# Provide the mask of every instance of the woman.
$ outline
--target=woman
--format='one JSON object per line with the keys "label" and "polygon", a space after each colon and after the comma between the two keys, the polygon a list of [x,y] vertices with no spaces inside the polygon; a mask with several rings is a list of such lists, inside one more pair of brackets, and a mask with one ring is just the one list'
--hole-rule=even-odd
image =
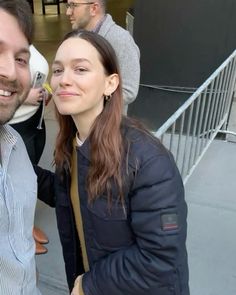
{"label": "woman", "polygon": [[151,134],[131,120],[122,116],[122,97],[120,75],[114,51],[107,41],[95,33],[83,31],[75,31],[68,34],[58,49],[52,68],[52,76],[51,81],[60,129],[57,138],[55,151],[56,177],[51,172],[36,168],[39,179],[39,195],[44,197],[43,201],[56,208],[58,227],[62,245],[68,283],[73,295],[158,295],[189,295],[187,256],[185,244],[186,236],[186,219],[187,211],[181,178],[171,155]]}

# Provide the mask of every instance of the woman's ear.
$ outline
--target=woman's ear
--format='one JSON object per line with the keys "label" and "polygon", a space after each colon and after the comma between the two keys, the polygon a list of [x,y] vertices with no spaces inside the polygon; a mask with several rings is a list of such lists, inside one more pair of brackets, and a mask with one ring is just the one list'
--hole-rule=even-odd
{"label": "woman's ear", "polygon": [[106,77],[106,82],[105,86],[104,95],[108,96],[112,94],[117,88],[119,84],[119,78],[118,74],[113,74]]}

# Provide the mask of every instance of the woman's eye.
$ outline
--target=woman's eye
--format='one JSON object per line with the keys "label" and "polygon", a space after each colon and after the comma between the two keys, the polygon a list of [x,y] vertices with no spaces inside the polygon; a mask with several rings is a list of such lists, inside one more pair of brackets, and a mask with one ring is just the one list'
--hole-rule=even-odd
{"label": "woman's eye", "polygon": [[60,74],[62,71],[62,69],[56,68],[54,69],[52,69],[52,74],[55,75]]}
{"label": "woman's eye", "polygon": [[87,69],[83,67],[76,67],[75,70],[75,72],[82,73],[87,72]]}

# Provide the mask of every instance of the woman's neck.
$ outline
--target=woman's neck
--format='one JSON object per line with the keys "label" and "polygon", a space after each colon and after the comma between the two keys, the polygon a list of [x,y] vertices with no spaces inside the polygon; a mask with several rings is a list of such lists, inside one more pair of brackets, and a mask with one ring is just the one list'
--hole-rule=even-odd
{"label": "woman's neck", "polygon": [[97,117],[101,112],[103,110],[96,110],[96,112],[91,111],[89,112],[81,113],[77,115],[73,115],[72,117],[77,129],[79,136],[80,140],[83,141],[88,137],[92,126]]}
{"label": "woman's neck", "polygon": [[73,117],[73,119],[77,129],[77,134],[79,138],[82,142],[85,141],[88,136],[90,132],[90,130],[94,120],[93,121],[88,120],[88,118],[82,118],[80,115],[80,118],[76,117],[78,118]]}

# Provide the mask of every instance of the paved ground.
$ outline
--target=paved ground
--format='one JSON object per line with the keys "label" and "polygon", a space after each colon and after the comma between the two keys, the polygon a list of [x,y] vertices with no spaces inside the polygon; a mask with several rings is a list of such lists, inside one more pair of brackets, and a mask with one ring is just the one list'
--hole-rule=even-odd
{"label": "paved ground", "polygon": [[186,197],[189,209],[188,225],[188,245],[189,257],[190,279],[191,295],[236,295],[236,257],[235,253],[236,245],[235,229],[236,223],[236,164],[236,144],[217,141],[215,140],[187,183],[186,188]]}
{"label": "paved ground", "polygon": [[[215,140],[201,161],[186,185],[186,198],[188,203],[189,211],[188,245],[189,257],[190,279],[191,295],[236,295],[236,254],[235,256],[236,242],[235,230],[236,222],[236,137],[228,136],[227,138],[230,142]],[[236,132],[236,101],[234,101],[229,124],[229,130]]]}

